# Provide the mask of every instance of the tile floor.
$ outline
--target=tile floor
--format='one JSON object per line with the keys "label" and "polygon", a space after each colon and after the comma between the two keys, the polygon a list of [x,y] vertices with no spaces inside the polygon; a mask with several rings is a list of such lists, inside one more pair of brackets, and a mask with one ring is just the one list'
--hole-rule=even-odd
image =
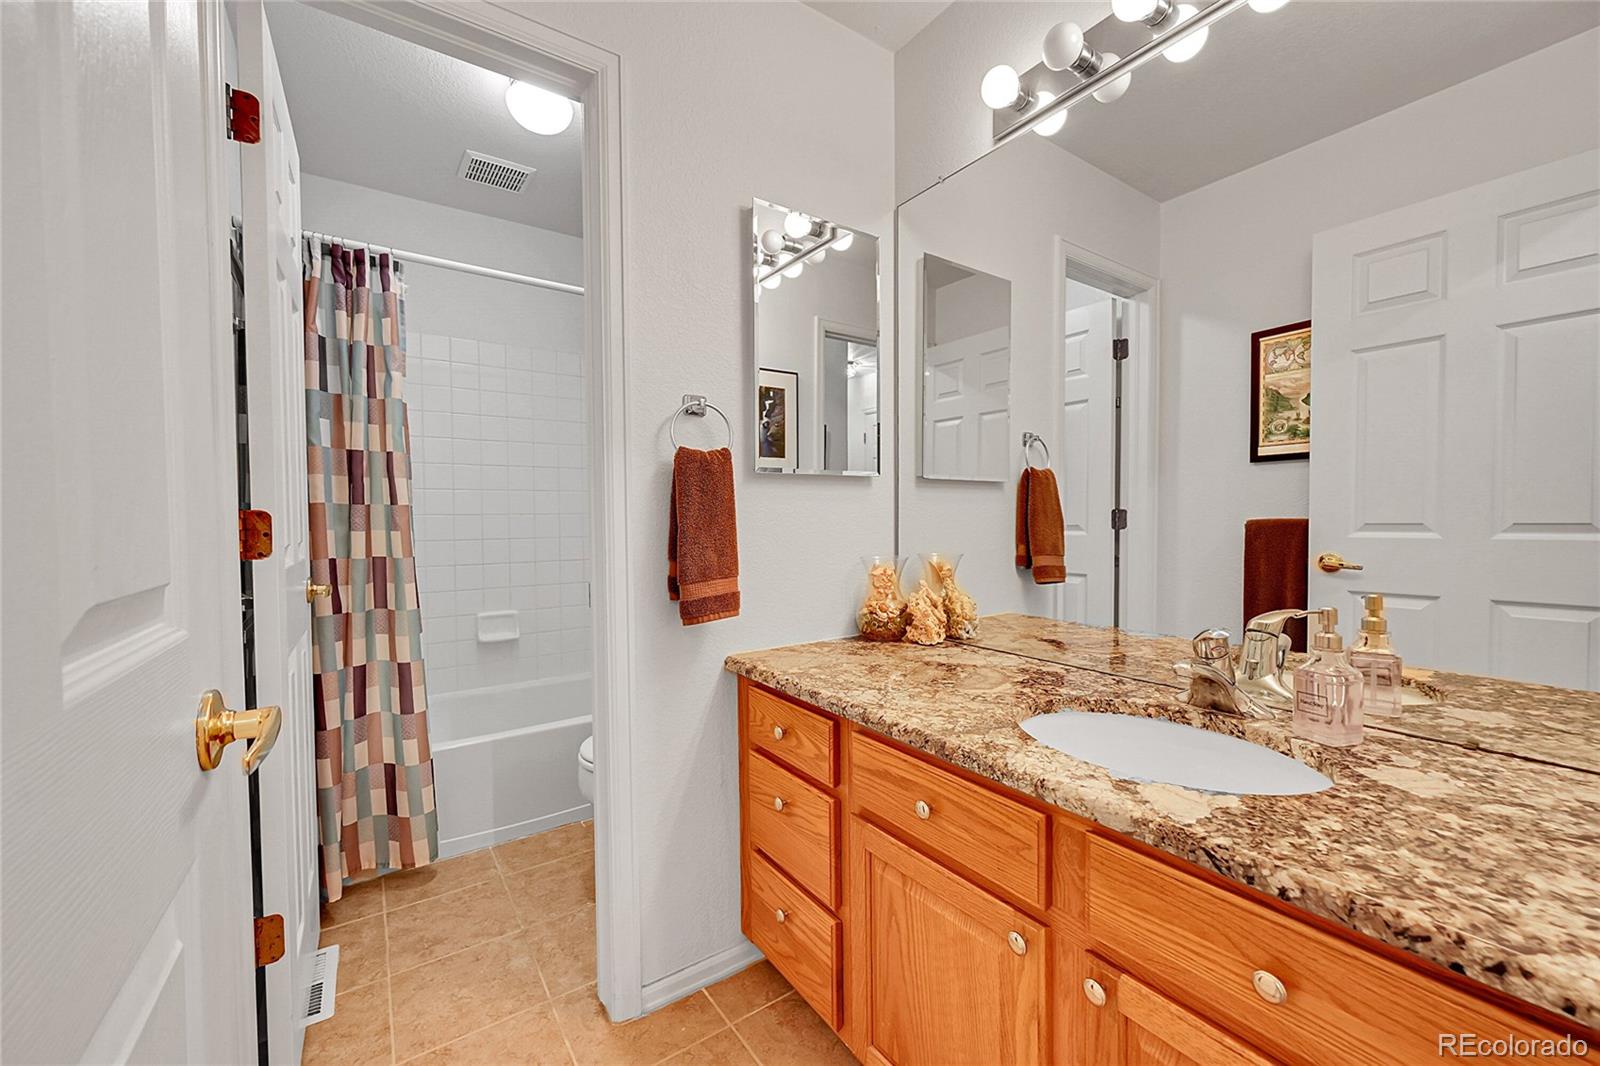
{"label": "tile floor", "polygon": [[303,1066],[362,1066],[405,1062],[421,1066],[642,1066],[847,1066],[855,1061],[845,1046],[765,961],[637,1021],[611,1025],[595,995],[594,898],[592,824],[584,822],[349,888],[342,899],[323,910],[323,943],[341,945],[335,1017],[308,1028]]}

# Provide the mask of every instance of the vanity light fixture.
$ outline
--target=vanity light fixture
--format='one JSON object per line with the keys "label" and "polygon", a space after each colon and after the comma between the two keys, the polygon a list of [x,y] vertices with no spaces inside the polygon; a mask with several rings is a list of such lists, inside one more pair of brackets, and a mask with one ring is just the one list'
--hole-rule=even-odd
{"label": "vanity light fixture", "polygon": [[[1160,34],[1163,28],[1170,30],[1198,14],[1198,7],[1189,3],[1175,3],[1171,0],[1113,0],[1113,14],[1121,21],[1142,23]],[[1209,30],[1202,29],[1175,42],[1162,53],[1170,62],[1181,63],[1193,58],[1205,45]],[[1261,0],[1267,4],[1273,0]]]}
{"label": "vanity light fixture", "polygon": [[521,81],[512,81],[506,90],[505,100],[508,111],[517,123],[530,132],[547,136],[557,135],[568,129],[574,119],[574,107],[572,101],[546,89]]}
{"label": "vanity light fixture", "polygon": [[[1045,35],[1042,49],[1044,65],[1055,71],[1069,70],[1083,78],[1093,77],[1106,67],[1119,61],[1120,57],[1114,53],[1100,53],[1087,43],[1082,28],[1074,22],[1061,22],[1052,27]],[[1113,103],[1125,93],[1131,82],[1131,73],[1094,92],[1094,98],[1101,103]]]}

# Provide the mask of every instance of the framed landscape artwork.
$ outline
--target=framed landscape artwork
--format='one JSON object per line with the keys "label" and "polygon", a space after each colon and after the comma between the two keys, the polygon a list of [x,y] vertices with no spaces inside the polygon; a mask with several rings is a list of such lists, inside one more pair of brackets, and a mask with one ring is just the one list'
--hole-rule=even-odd
{"label": "framed landscape artwork", "polygon": [[1311,321],[1305,321],[1253,333],[1251,339],[1252,380],[1251,463],[1309,458],[1311,439]]}
{"label": "framed landscape artwork", "polygon": [[763,368],[759,369],[757,393],[757,469],[794,471],[798,468],[798,373]]}

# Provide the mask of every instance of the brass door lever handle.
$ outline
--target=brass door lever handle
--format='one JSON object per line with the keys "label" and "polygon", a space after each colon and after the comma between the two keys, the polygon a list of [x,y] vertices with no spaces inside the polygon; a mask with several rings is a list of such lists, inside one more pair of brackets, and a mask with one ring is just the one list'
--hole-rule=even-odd
{"label": "brass door lever handle", "polygon": [[201,698],[195,733],[197,760],[202,771],[215,770],[220,764],[222,752],[228,744],[237,739],[245,739],[251,741],[241,761],[244,773],[252,774],[271,751],[281,730],[281,708],[274,706],[242,711],[233,711],[226,708],[222,694],[216,690],[208,690]]}
{"label": "brass door lever handle", "polygon": [[1333,573],[1343,570],[1360,571],[1365,568],[1361,565],[1346,561],[1338,552],[1325,552],[1320,554],[1315,561],[1318,568],[1327,573]]}

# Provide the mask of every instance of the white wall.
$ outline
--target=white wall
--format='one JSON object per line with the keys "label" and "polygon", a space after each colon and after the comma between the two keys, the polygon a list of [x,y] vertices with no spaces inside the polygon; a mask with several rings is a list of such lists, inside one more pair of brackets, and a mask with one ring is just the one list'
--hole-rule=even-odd
{"label": "white wall", "polygon": [[[900,492],[900,548],[903,553],[964,553],[960,577],[985,613],[1016,611],[1052,615],[1057,586],[1039,586],[1014,565],[1015,491],[1021,465],[1020,434],[1027,429],[1055,439],[1062,389],[1058,371],[1063,324],[1056,316],[1066,261],[1056,259],[1058,237],[1147,275],[1159,274],[1159,207],[1154,201],[1043,139],[1028,136],[1003,148],[900,209],[899,269],[900,386],[899,409],[906,414],[899,436]],[[918,269],[924,251],[1011,281],[1011,424],[1007,435],[1016,446],[1005,483],[931,481],[918,478],[917,361]]]}
{"label": "white wall", "polygon": [[[628,514],[633,605],[633,787],[645,980],[657,980],[743,943],[739,928],[738,810],[735,684],[721,666],[728,652],[850,634],[862,575],[858,555],[891,550],[893,479],[756,475],[752,420],[746,413],[754,395],[748,212],[752,196],[767,198],[878,234],[891,231],[893,160],[892,62],[888,52],[798,3],[555,3],[519,5],[515,10],[622,56],[624,303],[628,413]],[[737,618],[684,629],[665,591],[665,553],[671,453],[667,423],[686,392],[702,392],[731,412],[737,476],[742,612]],[[722,443],[719,419],[686,426],[686,434],[708,446]],[[827,59],[789,64],[776,77],[772,57],[776,53]]]}
{"label": "white wall", "polygon": [[1219,625],[1241,632],[1243,523],[1247,518],[1307,515],[1309,463],[1249,463],[1250,333],[1311,317],[1311,237],[1320,231],[1593,148],[1600,137],[1600,31],[1591,31],[1161,205],[1161,308],[1162,330],[1158,629],[1180,635]]}

